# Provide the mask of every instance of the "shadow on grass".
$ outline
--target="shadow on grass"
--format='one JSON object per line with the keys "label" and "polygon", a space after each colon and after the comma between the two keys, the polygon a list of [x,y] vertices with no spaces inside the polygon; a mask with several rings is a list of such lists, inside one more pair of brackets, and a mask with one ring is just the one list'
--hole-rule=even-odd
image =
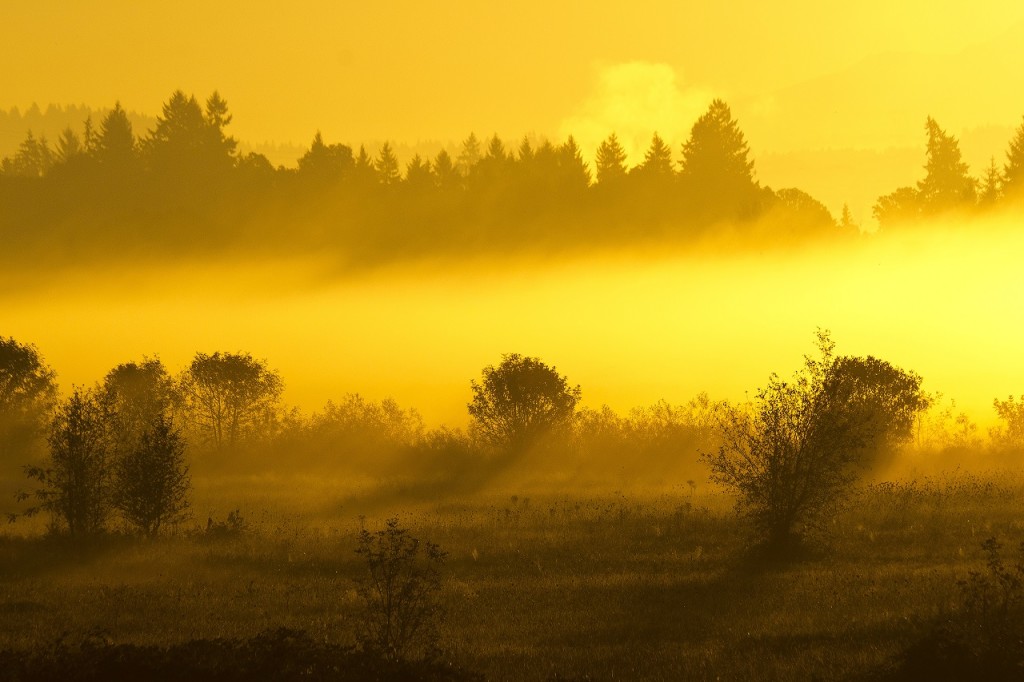
{"label": "shadow on grass", "polygon": [[166,647],[112,644],[100,635],[94,636],[74,647],[60,641],[49,648],[28,653],[0,651],[0,678],[9,682],[46,682],[59,680],[67,682],[105,682],[113,680],[145,680],[155,682],[238,682],[254,680],[277,682],[304,681],[360,682],[414,680],[432,682],[460,682],[466,680],[483,680],[480,676],[438,661],[408,661],[390,662],[353,648],[315,641],[302,631],[281,628],[266,631],[248,640],[195,640]]}

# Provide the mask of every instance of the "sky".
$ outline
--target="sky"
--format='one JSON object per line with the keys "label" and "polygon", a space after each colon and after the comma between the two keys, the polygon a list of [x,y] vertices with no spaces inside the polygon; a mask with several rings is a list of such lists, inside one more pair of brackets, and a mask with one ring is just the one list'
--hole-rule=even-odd
{"label": "sky", "polygon": [[[241,140],[307,143],[319,129],[328,141],[458,142],[470,132],[512,140],[526,134],[562,139],[573,133],[586,152],[615,130],[636,162],[654,130],[678,149],[693,122],[715,96],[729,102],[751,146],[761,180],[775,187],[798,186],[823,200],[836,215],[847,200],[864,221],[874,198],[921,177],[924,120],[930,115],[958,137],[972,170],[1001,153],[1024,112],[1024,2],[759,2],[481,2],[195,1],[166,4],[121,0],[98,3],[6,0],[1,4],[0,108],[58,103],[108,107],[118,99],[129,109],[155,115],[175,88],[204,97],[218,89],[235,115],[231,132]],[[726,303],[700,297],[708,278],[674,279],[677,265],[643,268],[638,289],[611,306],[627,320],[610,331],[602,327],[609,300],[638,276],[630,269],[569,276],[559,267],[467,287],[485,292],[476,298],[451,297],[444,277],[421,306],[408,298],[423,287],[415,278],[401,291],[384,284],[318,294],[326,299],[257,300],[217,327],[222,300],[190,325],[207,336],[174,339],[162,325],[198,309],[192,299],[131,298],[102,314],[65,290],[42,302],[6,302],[7,332],[38,344],[68,384],[94,380],[115,363],[157,352],[176,370],[196,351],[248,349],[281,368],[291,387],[288,399],[311,409],[341,392],[362,391],[377,399],[391,393],[439,422],[462,418],[467,382],[506,351],[541,355],[585,385],[591,404],[610,402],[621,409],[659,399],[684,401],[703,388],[735,400],[771,372],[797,366],[818,325],[833,327],[842,351],[886,354],[932,378],[931,388],[962,396],[974,415],[987,413],[991,399],[1020,389],[1024,369],[1005,345],[1017,337],[1010,309],[1020,293],[1015,263],[988,264],[1007,249],[987,242],[975,252],[964,246],[921,261],[921,273],[870,256],[824,291],[799,299],[807,279],[799,279],[777,314],[744,326],[730,311],[769,310],[744,298],[769,276],[736,262],[714,277],[742,284]],[[258,326],[267,304],[289,325],[312,321],[304,334],[264,334]],[[536,280],[554,303],[538,317],[516,282]],[[110,342],[104,334],[128,313],[154,319]],[[94,326],[95,344],[52,321],[77,314]],[[429,339],[392,374],[380,373],[409,339]],[[450,331],[446,316],[491,325],[471,336]],[[820,268],[813,259],[792,266],[817,282],[842,268]],[[504,321],[489,316],[503,296],[518,313]],[[329,372],[320,369],[324,339],[334,351]],[[367,338],[356,338],[348,321],[356,320]],[[958,270],[964,253],[975,253],[968,269]],[[632,356],[651,359],[643,366],[628,365]],[[647,296],[651,304],[638,310],[632,302]],[[990,297],[992,290],[1007,292],[1007,301]]]}
{"label": "sky", "polygon": [[[1013,2],[893,2],[881,0],[845,4],[815,1],[706,3],[641,0],[630,2],[431,2],[400,0],[377,3],[300,0],[288,3],[184,0],[173,5],[123,0],[89,3],[48,0],[4,0],[0,18],[9,29],[0,44],[0,107],[81,103],[105,107],[120,99],[127,108],[154,114],[178,87],[203,97],[218,89],[235,111],[234,133],[243,140],[307,143],[319,128],[328,139],[352,143],[370,140],[460,140],[470,132],[516,137],[529,133],[557,137],[575,131],[589,148],[615,127],[625,139],[646,139],[657,128],[667,140],[680,142],[711,97],[721,96],[733,104],[754,150],[815,149],[829,142],[873,149],[918,139],[925,115],[947,120],[952,131],[983,125],[1015,125],[1024,107],[1013,94],[1020,91],[1021,35],[1024,5]],[[965,98],[963,79],[971,78],[977,91]],[[920,74],[921,59],[931,66],[931,74]]]}

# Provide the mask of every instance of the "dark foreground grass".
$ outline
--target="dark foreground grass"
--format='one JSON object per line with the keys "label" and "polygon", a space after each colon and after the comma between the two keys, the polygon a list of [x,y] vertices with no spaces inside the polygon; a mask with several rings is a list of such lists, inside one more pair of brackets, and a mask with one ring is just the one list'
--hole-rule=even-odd
{"label": "dark foreground grass", "polygon": [[[680,495],[502,498],[426,508],[400,516],[403,525],[448,551],[443,597],[447,612],[438,661],[444,670],[468,671],[499,680],[725,679],[746,680],[874,679],[899,677],[909,652],[957,614],[960,579],[986,566],[980,544],[991,535],[1012,547],[1024,539],[1020,484],[1014,478],[959,476],[865,488],[800,556],[770,560],[749,549],[745,529],[721,497]],[[319,655],[354,656],[360,603],[353,584],[362,567],[354,551],[358,519],[304,518],[266,510],[249,512],[247,530],[194,531],[151,542],[113,536],[83,546],[55,538],[6,536],[0,540],[0,647],[9,666],[63,646],[67,649],[140,647],[157,657],[204,642],[227,642],[225,650],[240,651],[266,633],[285,632]]]}

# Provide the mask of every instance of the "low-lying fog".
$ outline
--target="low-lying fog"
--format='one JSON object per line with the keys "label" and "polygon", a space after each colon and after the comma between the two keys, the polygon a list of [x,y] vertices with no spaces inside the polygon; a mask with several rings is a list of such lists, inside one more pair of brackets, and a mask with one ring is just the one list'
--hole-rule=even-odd
{"label": "low-lying fog", "polygon": [[993,421],[992,398],[1024,393],[1021,304],[1024,299],[1024,229],[1013,222],[931,227],[805,249],[750,251],[727,255],[723,249],[567,256],[466,262],[425,263],[340,275],[315,257],[305,262],[213,263],[132,269],[96,268],[50,274],[38,267],[27,282],[0,294],[0,333],[37,345],[67,391],[72,384],[92,384],[118,363],[158,354],[172,373],[182,369],[197,351],[248,351],[280,371],[286,383],[285,401],[309,411],[352,391],[374,400],[389,396],[421,412],[428,424],[465,424],[470,381],[507,351],[537,356],[582,386],[585,406],[607,404],[620,411],[664,399],[682,403],[701,390],[715,397],[739,401],[762,385],[772,370],[788,376],[812,350],[815,327],[831,328],[839,354],[875,355],[924,376],[926,391],[942,391],[983,425]]}

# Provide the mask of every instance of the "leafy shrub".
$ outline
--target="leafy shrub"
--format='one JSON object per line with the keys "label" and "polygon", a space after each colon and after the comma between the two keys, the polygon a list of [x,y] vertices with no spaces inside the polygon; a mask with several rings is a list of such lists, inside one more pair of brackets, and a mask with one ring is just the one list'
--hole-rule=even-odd
{"label": "leafy shrub", "polygon": [[389,661],[405,660],[412,653],[429,658],[436,649],[439,625],[444,615],[439,598],[441,584],[439,570],[447,555],[436,544],[421,541],[399,526],[398,518],[389,518],[383,529],[373,533],[364,528],[359,532],[357,552],[365,561],[367,571],[358,582],[357,591],[363,602],[360,639],[364,649],[379,655]]}

